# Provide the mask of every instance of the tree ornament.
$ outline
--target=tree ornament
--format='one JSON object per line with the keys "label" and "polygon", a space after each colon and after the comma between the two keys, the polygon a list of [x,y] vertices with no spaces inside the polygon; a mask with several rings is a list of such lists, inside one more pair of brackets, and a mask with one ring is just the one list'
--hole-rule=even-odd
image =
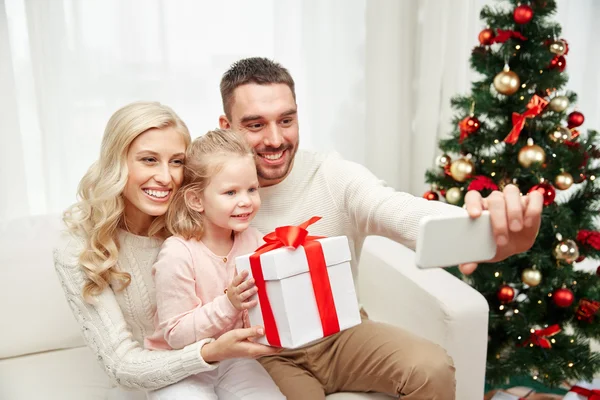
{"label": "tree ornament", "polygon": [[556,193],[555,189],[552,185],[545,182],[536,185],[532,187],[529,191],[529,193],[530,193],[537,190],[543,191],[544,202],[544,206],[547,206],[553,203],[555,199]]}
{"label": "tree ornament", "polygon": [[453,204],[454,205],[459,204],[462,199],[462,191],[457,187],[453,187],[449,189],[448,189],[445,195],[446,200],[449,204]]}
{"label": "tree ornament", "polygon": [[485,46],[493,44],[493,40],[495,36],[495,34],[493,30],[489,28],[486,28],[480,32],[478,38],[481,45]]}
{"label": "tree ornament", "polygon": [[550,43],[549,48],[550,52],[560,56],[566,55],[565,54],[567,50],[567,46],[565,42],[561,40],[557,40]]}
{"label": "tree ornament", "polygon": [[503,191],[506,186],[510,184],[514,185],[518,187],[520,187],[519,186],[516,181],[516,179],[511,180],[509,177],[503,177],[498,183],[498,190]]}
{"label": "tree ornament", "polygon": [[501,285],[497,292],[497,297],[501,303],[508,303],[514,300],[515,292],[513,288],[508,285]]}
{"label": "tree ornament", "polygon": [[565,308],[569,307],[573,304],[574,300],[574,294],[570,289],[566,288],[561,288],[554,291],[552,297],[554,304],[558,307]]}
{"label": "tree ornament", "polygon": [[514,21],[518,24],[525,24],[529,22],[530,22],[533,17],[533,12],[532,8],[527,5],[521,5],[517,6],[514,10],[513,15]]}
{"label": "tree ornament", "polygon": [[549,104],[550,109],[555,112],[561,112],[568,108],[568,107],[570,103],[568,97],[564,96],[560,95],[562,96],[557,96],[552,99]]}
{"label": "tree ornament", "polygon": [[554,257],[558,260],[564,261],[568,263],[573,263],[579,256],[579,252],[578,247],[575,241],[570,239],[568,239],[558,243],[555,247],[553,253]]}
{"label": "tree ornament", "polygon": [[555,187],[561,190],[566,190],[571,187],[571,186],[574,182],[573,178],[571,174],[567,172],[562,172],[555,177],[554,184]]}
{"label": "tree ornament", "polygon": [[520,149],[518,156],[518,161],[521,166],[525,168],[529,168],[534,164],[544,164],[546,157],[546,155],[543,149],[539,146],[534,144],[532,139],[528,139],[528,144]]}
{"label": "tree ornament", "polygon": [[443,168],[451,164],[451,157],[446,154],[442,154],[436,158],[436,165],[441,168]]}
{"label": "tree ornament", "polygon": [[583,114],[581,112],[576,111],[572,112],[568,115],[568,127],[570,128],[574,128],[579,126],[582,125],[585,119]]}
{"label": "tree ornament", "polygon": [[581,173],[574,177],[574,183],[578,184],[584,182],[586,178],[585,174]]}
{"label": "tree ornament", "polygon": [[474,164],[469,160],[465,158],[461,158],[452,162],[450,168],[450,172],[453,179],[459,182],[463,182],[470,178],[474,171]]}
{"label": "tree ornament", "polygon": [[542,274],[539,270],[531,268],[525,268],[521,274],[521,278],[523,282],[524,283],[531,287],[534,287],[540,284],[542,279]]}
{"label": "tree ornament", "polygon": [[596,231],[588,230],[582,230],[584,229],[578,231],[576,238],[577,242],[585,246],[588,246],[596,250],[600,250],[600,232]]}
{"label": "tree ornament", "polygon": [[439,196],[436,192],[432,191],[428,191],[424,193],[423,198],[428,199],[426,200],[432,201],[439,200]]}
{"label": "tree ornament", "polygon": [[570,128],[571,133],[571,137],[570,139],[571,141],[576,139],[576,138],[580,136],[580,132],[576,129],[572,128],[571,130]]}
{"label": "tree ornament", "polygon": [[467,188],[467,191],[473,190],[478,191],[487,190],[491,191],[498,190],[498,187],[492,179],[488,177],[483,175],[478,175],[480,176],[475,176],[473,180],[472,180]]}
{"label": "tree ornament", "polygon": [[503,71],[497,74],[493,80],[493,84],[496,90],[500,93],[508,96],[513,94],[519,90],[520,84],[520,79],[518,75],[514,72],[510,70],[508,65],[505,65]]}
{"label": "tree ornament", "polygon": [[564,127],[560,126],[557,126],[549,135],[549,139],[554,142],[557,143],[563,143],[563,142],[571,139],[572,137],[572,132],[568,129]]}
{"label": "tree ornament", "polygon": [[581,299],[576,310],[576,318],[580,321],[591,323],[593,322],[594,317],[600,308],[600,302],[598,301],[586,299]]}
{"label": "tree ornament", "polygon": [[478,119],[472,115],[466,117],[460,121],[458,125],[460,132],[459,142],[462,142],[465,138],[474,133],[478,131],[480,127],[480,123]]}
{"label": "tree ornament", "polygon": [[551,60],[549,68],[552,69],[558,69],[562,72],[565,70],[566,66],[566,60],[563,56],[559,56],[557,55]]}

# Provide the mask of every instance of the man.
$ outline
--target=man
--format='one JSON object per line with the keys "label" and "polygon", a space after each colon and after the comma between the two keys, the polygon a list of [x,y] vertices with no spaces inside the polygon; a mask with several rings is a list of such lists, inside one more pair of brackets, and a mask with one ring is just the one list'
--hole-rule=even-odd
{"label": "man", "polygon": [[[262,208],[255,220],[255,227],[264,232],[271,232],[277,226],[301,223],[314,215],[323,216],[322,220],[310,227],[311,234],[330,236],[344,235],[348,237],[353,257],[352,267],[355,274],[363,242],[367,235],[384,235],[414,249],[420,219],[427,215],[455,212],[456,208],[440,202],[430,202],[387,187],[364,167],[342,159],[336,154],[299,150],[298,119],[294,82],[287,70],[280,65],[264,58],[250,58],[236,62],[224,75],[221,82],[221,92],[225,114],[219,118],[220,128],[232,128],[244,134],[256,152],[256,163],[259,179]],[[370,321],[365,316],[363,323],[300,349],[286,350],[274,356],[264,357],[260,360],[288,399],[324,399],[326,394],[343,391],[387,393],[407,399],[455,399],[455,368],[443,348],[396,327]],[[494,262],[527,250],[532,246],[539,228],[543,202],[542,195],[536,192],[522,198],[517,187],[508,184],[503,193],[496,192],[484,199],[476,192],[469,192],[466,197],[467,210],[472,217],[478,217],[483,209],[489,209],[498,248]],[[470,273],[476,268],[476,264],[461,265],[463,272]]]}

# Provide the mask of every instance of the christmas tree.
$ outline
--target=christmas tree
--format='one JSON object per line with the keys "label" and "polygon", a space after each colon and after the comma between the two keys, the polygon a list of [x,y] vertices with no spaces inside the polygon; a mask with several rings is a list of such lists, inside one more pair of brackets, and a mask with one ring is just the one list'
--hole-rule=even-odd
{"label": "christmas tree", "polygon": [[[597,258],[600,254],[600,232],[596,231],[594,220],[600,208],[599,165],[600,151],[596,144],[597,131],[582,131],[584,115],[574,109],[576,94],[566,90],[568,43],[561,36],[561,27],[551,19],[557,8],[554,0],[511,0],[482,8],[481,17],[487,27],[479,35],[479,45],[472,50],[470,65],[481,77],[472,83],[471,94],[453,97],[452,102],[455,113],[454,130],[448,139],[440,140],[439,146],[443,154],[437,158],[435,167],[425,175],[432,189],[424,194],[426,199],[444,201],[461,206],[467,190],[478,190],[485,196],[512,183],[524,194],[541,188],[544,193],[544,208],[540,232],[531,250],[496,264],[483,264],[470,276],[462,276],[457,270],[453,271],[484,295],[490,305],[487,381],[490,385],[505,384],[510,377],[527,376],[554,388],[567,380],[590,379],[600,368],[600,355],[590,351],[590,339],[600,339],[600,324],[597,312],[600,307],[600,279],[597,274],[574,270],[573,263],[586,257]],[[564,195],[556,197],[557,191],[567,191]]]}

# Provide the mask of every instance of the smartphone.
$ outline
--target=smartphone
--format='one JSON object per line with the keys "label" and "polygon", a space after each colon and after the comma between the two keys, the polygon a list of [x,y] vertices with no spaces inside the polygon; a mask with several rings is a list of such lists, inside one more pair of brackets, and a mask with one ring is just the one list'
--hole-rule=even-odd
{"label": "smartphone", "polygon": [[496,253],[496,244],[492,229],[489,211],[485,211],[477,218],[470,218],[466,210],[447,216],[426,216],[420,222],[416,246],[416,265],[421,268],[448,267],[470,262],[481,262],[492,259]]}

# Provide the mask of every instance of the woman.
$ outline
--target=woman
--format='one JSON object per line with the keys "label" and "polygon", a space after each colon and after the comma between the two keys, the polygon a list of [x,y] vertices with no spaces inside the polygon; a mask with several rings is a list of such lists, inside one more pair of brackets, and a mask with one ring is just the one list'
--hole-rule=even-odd
{"label": "woman", "polygon": [[143,338],[153,332],[153,318],[156,305],[151,270],[161,244],[166,236],[164,216],[173,196],[182,183],[185,150],[191,140],[186,124],[168,107],[155,102],[137,102],[123,107],[110,118],[105,131],[99,160],[93,164],[80,182],[79,191],[80,201],[65,212],[64,219],[69,230],[54,253],[55,266],[68,302],[82,330],[86,343],[95,354],[109,377],[117,385],[128,388],[150,390],[161,388],[198,373],[215,369],[219,361],[232,358],[253,357],[275,353],[276,349],[254,343],[248,340],[263,335],[261,327],[233,330],[216,339],[205,339],[174,351],[154,351],[143,349]]}

